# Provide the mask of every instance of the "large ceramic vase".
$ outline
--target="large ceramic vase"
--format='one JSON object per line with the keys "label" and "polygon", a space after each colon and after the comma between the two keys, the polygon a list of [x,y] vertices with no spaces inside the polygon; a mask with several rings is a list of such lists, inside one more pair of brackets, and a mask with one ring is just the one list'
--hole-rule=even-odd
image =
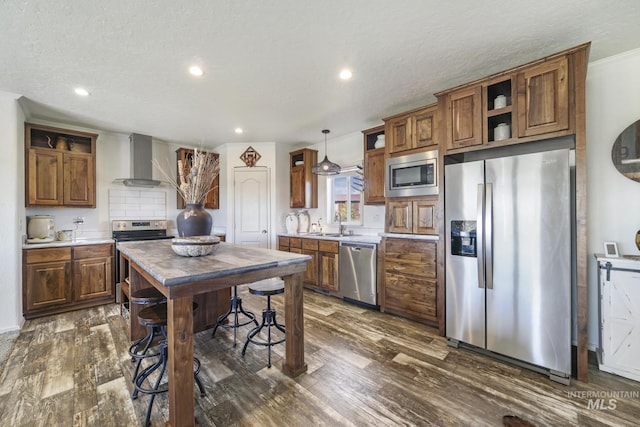
{"label": "large ceramic vase", "polygon": [[205,209],[203,204],[195,204],[187,203],[185,209],[179,213],[176,220],[179,237],[199,236],[204,235],[210,235],[212,227],[212,217]]}

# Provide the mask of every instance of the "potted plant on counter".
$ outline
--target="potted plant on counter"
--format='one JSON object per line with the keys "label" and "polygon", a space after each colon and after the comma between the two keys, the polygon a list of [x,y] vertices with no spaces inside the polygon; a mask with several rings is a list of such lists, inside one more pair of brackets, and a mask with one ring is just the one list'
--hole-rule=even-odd
{"label": "potted plant on counter", "polygon": [[178,214],[176,221],[179,237],[210,235],[212,226],[212,216],[204,209],[204,204],[207,194],[214,189],[211,185],[220,172],[219,162],[214,153],[207,153],[194,149],[193,156],[187,161],[178,160],[177,165],[178,173],[176,179],[162,168],[156,160],[152,161],[164,177],[176,190],[185,202],[185,209]]}

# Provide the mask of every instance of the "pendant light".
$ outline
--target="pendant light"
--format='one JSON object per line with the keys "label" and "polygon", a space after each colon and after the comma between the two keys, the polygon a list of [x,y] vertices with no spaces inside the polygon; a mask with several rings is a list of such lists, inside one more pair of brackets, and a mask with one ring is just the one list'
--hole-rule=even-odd
{"label": "pendant light", "polygon": [[327,135],[331,130],[325,129],[321,131],[325,136],[325,156],[322,162],[313,165],[312,169],[312,173],[318,175],[336,175],[340,173],[341,167],[337,164],[330,161],[327,156]]}

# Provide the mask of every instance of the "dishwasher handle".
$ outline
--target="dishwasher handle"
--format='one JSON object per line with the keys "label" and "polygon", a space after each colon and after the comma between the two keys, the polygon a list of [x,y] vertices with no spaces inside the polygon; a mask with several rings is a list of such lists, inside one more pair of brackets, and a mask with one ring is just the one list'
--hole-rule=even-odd
{"label": "dishwasher handle", "polygon": [[368,243],[348,242],[342,242],[341,241],[340,246],[344,247],[362,249],[374,249],[374,251],[377,247],[378,246],[374,243]]}

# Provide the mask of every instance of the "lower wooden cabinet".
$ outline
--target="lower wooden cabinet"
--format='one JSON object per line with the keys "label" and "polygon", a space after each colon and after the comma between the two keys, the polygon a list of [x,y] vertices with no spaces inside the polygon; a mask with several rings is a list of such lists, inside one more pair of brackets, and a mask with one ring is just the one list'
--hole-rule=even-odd
{"label": "lower wooden cabinet", "polygon": [[319,260],[318,283],[318,287],[333,293],[337,293],[339,291],[338,266],[338,253],[339,243],[335,241],[319,240],[319,250],[318,254]]}
{"label": "lower wooden cabinet", "polygon": [[298,238],[283,236],[278,236],[278,249],[284,251],[308,255],[312,258],[307,264],[307,268],[304,274],[303,281],[304,285],[309,288],[326,291],[330,293],[337,294],[339,290],[339,285],[338,254],[339,242],[334,240],[303,238]]}
{"label": "lower wooden cabinet", "polygon": [[114,301],[114,293],[115,289],[113,255],[114,249],[114,244],[98,244],[94,245],[71,246],[54,248],[23,249],[23,316],[28,319],[99,305]]}
{"label": "lower wooden cabinet", "polygon": [[383,311],[405,316],[414,319],[437,323],[439,314],[439,308],[437,304],[437,241],[433,241],[413,239],[385,238],[383,242],[384,250],[384,279],[382,284],[381,301],[381,307]]}
{"label": "lower wooden cabinet", "polygon": [[77,301],[84,301],[99,298],[110,298],[113,294],[114,273],[113,260],[113,245],[92,245],[90,246],[73,247],[73,254],[74,263],[73,270],[74,275],[73,280],[75,294],[73,298]]}

